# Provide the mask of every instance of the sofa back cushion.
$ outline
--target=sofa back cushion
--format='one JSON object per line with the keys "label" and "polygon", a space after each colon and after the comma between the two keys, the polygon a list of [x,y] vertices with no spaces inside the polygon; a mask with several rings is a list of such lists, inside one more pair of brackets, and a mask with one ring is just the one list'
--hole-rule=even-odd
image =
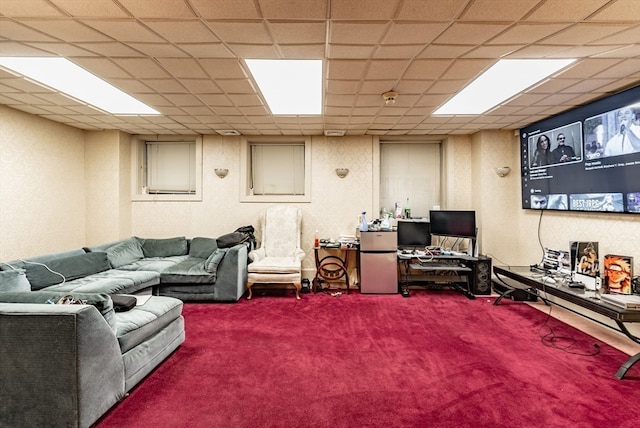
{"label": "sofa back cushion", "polygon": [[144,256],[140,241],[136,238],[132,237],[108,248],[106,251],[107,256],[112,268],[116,269],[122,266],[127,265],[143,258]]}
{"label": "sofa back cushion", "polygon": [[13,270],[0,271],[0,292],[20,292],[31,291],[31,286],[26,276],[26,273],[24,269],[11,269]]}
{"label": "sofa back cushion", "polygon": [[189,252],[189,256],[199,258],[206,259],[218,248],[216,239],[212,238],[200,237],[196,237],[191,240],[190,245]]}
{"label": "sofa back cushion", "polygon": [[45,263],[37,262],[26,263],[25,268],[27,278],[31,286],[31,290],[39,290],[52,285],[80,278],[110,269],[110,265],[106,253],[100,252],[89,253],[52,260]]}
{"label": "sofa back cushion", "polygon": [[176,238],[158,239],[139,239],[142,243],[142,251],[145,258],[158,257],[179,256],[188,254],[188,245],[186,237],[174,237]]}

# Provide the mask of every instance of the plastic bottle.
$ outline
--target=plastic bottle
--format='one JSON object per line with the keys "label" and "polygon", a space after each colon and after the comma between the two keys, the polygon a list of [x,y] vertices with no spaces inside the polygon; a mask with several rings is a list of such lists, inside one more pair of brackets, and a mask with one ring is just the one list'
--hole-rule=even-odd
{"label": "plastic bottle", "polygon": [[318,248],[319,246],[319,239],[318,230],[315,230],[314,244],[314,248]]}
{"label": "plastic bottle", "polygon": [[368,231],[368,224],[366,218],[366,212],[362,212],[361,221],[359,226],[359,230],[362,232],[364,232]]}

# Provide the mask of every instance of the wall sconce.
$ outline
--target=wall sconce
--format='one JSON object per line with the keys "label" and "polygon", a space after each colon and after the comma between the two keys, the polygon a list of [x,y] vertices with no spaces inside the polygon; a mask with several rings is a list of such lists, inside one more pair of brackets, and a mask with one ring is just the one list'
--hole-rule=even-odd
{"label": "wall sconce", "polygon": [[335,171],[336,175],[340,178],[344,178],[348,175],[349,171],[349,169],[347,168],[339,168],[335,169]]}
{"label": "wall sconce", "polygon": [[495,173],[500,177],[504,177],[509,174],[510,170],[510,167],[506,166],[502,167],[496,167],[495,169]]}
{"label": "wall sconce", "polygon": [[222,178],[226,177],[229,171],[228,169],[216,168],[214,171],[217,176],[222,179]]}

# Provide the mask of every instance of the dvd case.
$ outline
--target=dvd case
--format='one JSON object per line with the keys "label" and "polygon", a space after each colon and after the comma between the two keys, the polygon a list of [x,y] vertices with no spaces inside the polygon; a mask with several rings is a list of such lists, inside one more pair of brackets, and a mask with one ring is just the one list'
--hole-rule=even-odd
{"label": "dvd case", "polygon": [[600,271],[598,249],[598,242],[571,242],[572,271],[577,273],[596,278],[600,276]]}
{"label": "dvd case", "polygon": [[633,257],[618,255],[608,254],[604,256],[604,284],[605,288],[604,292],[613,294],[617,293],[622,294],[632,294],[633,262]]}

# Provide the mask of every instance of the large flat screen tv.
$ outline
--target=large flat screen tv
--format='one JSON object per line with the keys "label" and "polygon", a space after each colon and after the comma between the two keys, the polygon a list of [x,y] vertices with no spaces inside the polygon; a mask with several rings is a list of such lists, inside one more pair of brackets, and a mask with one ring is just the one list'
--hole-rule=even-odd
{"label": "large flat screen tv", "polygon": [[525,127],[520,132],[522,207],[526,209],[542,209],[567,211],[602,212],[640,214],[640,86],[630,89]]}
{"label": "large flat screen tv", "polygon": [[426,247],[431,245],[431,238],[430,223],[425,221],[399,220],[397,224],[397,236],[398,248],[403,249],[423,249]]}
{"label": "large flat screen tv", "polygon": [[475,239],[476,235],[476,226],[475,211],[460,211],[440,210],[430,211],[430,226],[432,235],[471,238]]}

